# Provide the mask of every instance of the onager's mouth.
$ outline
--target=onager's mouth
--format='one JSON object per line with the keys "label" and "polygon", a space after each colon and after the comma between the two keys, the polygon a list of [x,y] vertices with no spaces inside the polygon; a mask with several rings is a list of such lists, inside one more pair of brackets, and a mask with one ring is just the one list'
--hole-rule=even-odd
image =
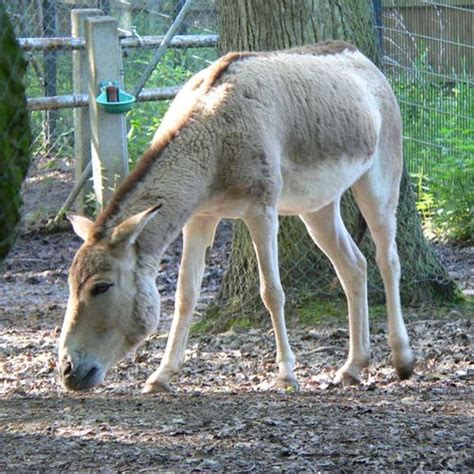
{"label": "onager's mouth", "polygon": [[99,385],[102,383],[105,377],[105,370],[97,363],[85,362],[75,365],[69,359],[65,359],[60,363],[59,371],[61,380],[66,389],[77,391],[90,389]]}

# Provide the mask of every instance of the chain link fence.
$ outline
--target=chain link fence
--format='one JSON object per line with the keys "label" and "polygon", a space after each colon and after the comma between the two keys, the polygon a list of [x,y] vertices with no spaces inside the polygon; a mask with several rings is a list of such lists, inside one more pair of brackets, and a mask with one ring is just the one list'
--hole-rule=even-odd
{"label": "chain link fence", "polygon": [[[98,8],[117,20],[121,36],[133,36],[139,39],[146,36],[164,35],[184,4],[184,0],[84,0],[80,1],[62,0],[4,0],[4,5],[18,38],[71,38],[71,10],[81,8]],[[33,140],[30,172],[23,191],[26,203],[26,225],[37,226],[49,222],[63,203],[74,179],[74,137],[73,108],[46,111],[32,110],[30,116]],[[72,49],[66,50],[58,45],[58,49],[50,48],[45,52],[31,47],[23,52],[28,66],[25,81],[28,100],[43,97],[70,95],[73,89],[72,66]],[[194,73],[205,67],[217,57],[216,48],[191,48],[169,49],[146,84],[146,88],[180,86]],[[129,131],[129,155],[132,167],[146,147],[168,106],[168,101],[142,103],[134,108],[127,116]],[[215,32],[215,10],[213,0],[194,0],[191,9],[177,34],[203,35]],[[158,47],[123,48],[123,71],[124,89],[131,92]]]}
{"label": "chain link fence", "polygon": [[426,225],[426,230],[436,236],[443,235],[464,240],[474,240],[474,28],[474,1],[420,0],[375,0],[379,36],[381,40],[384,68],[394,89],[401,107],[404,124],[404,141],[406,162],[416,187],[418,198],[418,208]]}

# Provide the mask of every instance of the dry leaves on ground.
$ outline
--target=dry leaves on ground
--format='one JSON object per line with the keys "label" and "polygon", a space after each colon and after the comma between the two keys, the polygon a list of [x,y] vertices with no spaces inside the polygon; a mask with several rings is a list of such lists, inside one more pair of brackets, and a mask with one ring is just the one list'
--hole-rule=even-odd
{"label": "dry leaves on ground", "polygon": [[[468,471],[474,469],[472,445],[474,367],[472,361],[472,324],[469,318],[447,310],[442,318],[416,318],[416,311],[407,314],[408,327],[418,361],[415,377],[399,383],[390,365],[385,322],[377,320],[371,324],[373,361],[361,387],[344,389],[331,384],[335,369],[343,363],[347,352],[347,329],[345,325],[324,324],[319,327],[290,329],[291,342],[297,357],[297,374],[302,388],[297,393],[279,393],[274,390],[275,354],[273,334],[269,329],[253,329],[191,339],[183,372],[175,381],[174,393],[150,396],[140,394],[145,379],[158,365],[164,350],[172,296],[169,290],[176,272],[178,250],[172,248],[162,272],[169,280],[160,282],[165,292],[165,316],[161,333],[149,339],[137,353],[111,371],[104,386],[92,392],[77,394],[64,392],[58,383],[56,375],[56,345],[67,296],[66,275],[71,255],[78,243],[69,233],[44,237],[36,235],[20,242],[9,260],[0,282],[0,382],[0,470],[15,471],[85,470],[112,471],[280,471],[379,471],[383,470],[426,471]],[[204,298],[212,299],[212,284]],[[210,274],[209,281],[215,285],[216,275]]]}

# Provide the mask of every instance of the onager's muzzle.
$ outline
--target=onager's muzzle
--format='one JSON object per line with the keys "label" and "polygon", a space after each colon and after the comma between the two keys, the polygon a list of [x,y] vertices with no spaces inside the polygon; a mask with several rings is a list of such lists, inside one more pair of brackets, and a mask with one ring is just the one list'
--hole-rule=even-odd
{"label": "onager's muzzle", "polygon": [[102,383],[105,376],[105,371],[97,361],[87,359],[83,360],[78,356],[74,359],[69,356],[61,357],[59,368],[58,368],[60,378],[64,386],[68,389],[77,391],[90,389]]}

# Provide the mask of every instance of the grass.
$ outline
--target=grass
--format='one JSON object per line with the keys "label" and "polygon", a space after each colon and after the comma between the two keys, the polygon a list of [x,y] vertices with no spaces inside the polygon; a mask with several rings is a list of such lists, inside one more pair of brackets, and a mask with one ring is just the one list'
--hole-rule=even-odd
{"label": "grass", "polygon": [[[238,331],[247,330],[253,328],[261,327],[261,324],[259,324],[255,321],[245,316],[241,316],[232,321],[231,323],[225,326],[217,328],[217,332],[224,332],[230,330]],[[207,317],[193,324],[190,331],[192,336],[207,334],[211,333],[216,332],[216,324],[215,320]],[[214,308],[213,309],[215,315],[218,310],[218,307]]]}
{"label": "grass", "polygon": [[[342,298],[313,299],[310,294],[298,300],[298,305],[291,310],[291,319],[295,324],[305,326],[316,326],[322,323],[326,324],[328,323],[345,324],[347,321],[348,310],[346,301]],[[378,320],[386,317],[386,309],[384,304],[374,304],[369,306],[369,316],[370,320]]]}
{"label": "grass", "polygon": [[[296,310],[296,320],[298,325],[307,326],[317,326],[321,324],[346,324],[347,320],[347,306],[344,300],[321,300],[307,299],[300,302]],[[416,306],[412,306],[403,308],[406,322],[416,319],[446,319],[450,317],[457,318],[465,318],[472,319],[474,312],[474,299],[470,298],[464,298],[455,303],[445,303]],[[377,304],[375,305],[369,305],[369,320],[373,322],[378,321],[385,321],[387,316],[385,304]]]}

